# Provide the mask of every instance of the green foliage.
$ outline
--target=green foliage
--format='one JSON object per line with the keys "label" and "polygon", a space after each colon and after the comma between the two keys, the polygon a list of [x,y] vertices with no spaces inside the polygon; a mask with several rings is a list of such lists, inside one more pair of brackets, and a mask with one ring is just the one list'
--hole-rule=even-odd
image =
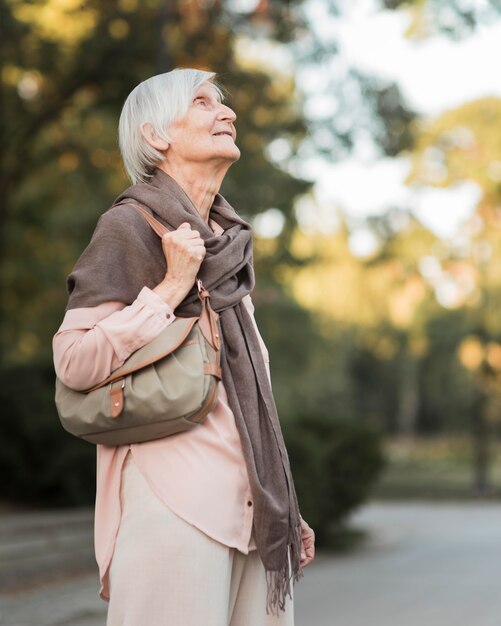
{"label": "green foliage", "polygon": [[388,85],[373,77],[359,75],[359,79],[363,89],[364,97],[376,114],[373,118],[372,134],[376,143],[386,156],[395,156],[404,151],[412,148],[414,139],[412,122],[416,120],[417,116],[404,101],[397,86],[393,84]]}
{"label": "green foliage", "polygon": [[0,491],[0,500],[20,504],[41,507],[92,504],[95,492],[95,447],[68,435],[60,425],[54,406],[54,373],[52,368],[43,363],[33,363],[28,365],[13,366],[1,371],[2,385],[0,392],[0,403],[3,412],[2,435],[0,439],[0,472],[2,476]]}
{"label": "green foliage", "polygon": [[[293,31],[301,21],[300,3],[273,3],[258,14],[244,17],[231,9],[231,2],[215,3],[209,10],[196,3],[124,0],[90,1],[69,6],[48,0],[25,3],[9,0],[0,6],[3,29],[0,53],[3,67],[0,88],[3,115],[0,124],[0,232],[0,259],[3,373],[2,408],[9,421],[1,445],[1,469],[11,478],[3,484],[2,498],[48,505],[91,502],[94,483],[93,448],[67,435],[60,427],[53,404],[54,375],[51,366],[50,339],[62,320],[66,298],[64,280],[89,239],[97,219],[127,184],[117,150],[116,127],[122,102],[133,87],[148,76],[182,65],[218,71],[230,105],[237,111],[238,142],[243,156],[226,177],[223,192],[247,218],[274,206],[286,216],[286,226],[273,254],[256,264],[262,284],[270,287],[275,295],[262,315],[267,318],[278,370],[276,385],[286,419],[296,412],[305,386],[301,369],[291,369],[291,362],[318,372],[324,363],[314,353],[322,341],[309,315],[277,288],[278,275],[268,269],[292,261],[288,243],[295,226],[293,200],[310,186],[268,157],[267,146],[278,137],[286,141],[292,157],[306,134],[306,123],[292,76],[258,64],[244,63],[236,51],[236,36],[250,37],[254,32],[267,41],[291,41],[305,31]],[[321,386],[325,407],[330,403],[330,379],[322,379]],[[347,377],[341,377],[335,390],[341,392]],[[308,345],[306,359],[302,347]]]}
{"label": "green foliage", "polygon": [[[258,287],[253,296],[253,301],[256,307],[256,320],[270,355],[270,365],[274,394],[280,414],[287,420],[299,412],[306,410],[304,390],[312,370],[313,362],[322,343],[322,339],[319,334],[310,315],[276,287]],[[332,372],[326,369],[327,376]],[[319,395],[315,394],[316,401]]]}
{"label": "green foliage", "polygon": [[487,0],[481,3],[474,0],[465,0],[458,2],[451,0],[383,0],[382,3],[385,8],[392,9],[406,9],[412,14],[412,20],[408,30],[408,36],[416,38],[424,38],[443,33],[453,39],[462,39],[472,34],[480,26],[492,23],[501,14],[501,5],[499,0]]}
{"label": "green foliage", "polygon": [[413,155],[413,169],[408,182],[440,187],[448,187],[459,182],[470,181],[477,183],[485,194],[491,201],[499,198],[500,191],[499,182],[495,167],[501,158],[501,140],[498,133],[493,133],[492,129],[501,126],[501,99],[494,97],[489,97],[472,101],[447,111],[432,121],[419,124],[419,136]]}
{"label": "green foliage", "polygon": [[294,476],[298,498],[301,505],[301,514],[315,530],[317,546],[328,546],[335,533],[354,509],[367,499],[371,490],[384,466],[384,462],[379,434],[354,419],[340,420],[309,416],[287,423],[284,433]]}
{"label": "green foliage", "polygon": [[420,367],[420,430],[424,433],[452,433],[468,430],[475,402],[478,396],[471,378],[461,365],[457,357],[460,343],[472,330],[472,320],[465,310],[444,312],[430,318],[425,326],[429,347],[426,355],[422,360]]}
{"label": "green foliage", "polygon": [[[0,264],[2,324],[2,352],[7,362],[28,362],[33,359],[50,358],[48,340],[60,322],[65,303],[64,279],[88,241],[98,217],[127,185],[117,147],[117,124],[122,103],[132,88],[148,76],[180,66],[211,68],[221,74],[220,80],[228,92],[228,101],[237,111],[242,161],[228,174],[223,191],[247,218],[275,206],[293,223],[293,199],[310,186],[271,162],[266,156],[266,146],[277,137],[286,137],[293,151],[306,130],[292,79],[285,77],[276,79],[261,68],[243,68],[235,57],[233,23],[240,23],[236,16],[219,5],[210,11],[195,6],[188,10],[180,1],[166,4],[157,0],[139,4],[131,0],[114,0],[104,3],[90,0],[71,9],[54,2],[3,3],[0,11],[5,28],[0,46],[0,56],[3,62],[0,95],[4,113],[0,122]],[[280,18],[281,11],[270,17],[270,25]]]}
{"label": "green foliage", "polygon": [[[270,350],[273,384],[284,427],[291,425],[297,471],[305,517],[327,538],[331,526],[362,498],[377,471],[375,447],[362,423],[370,423],[387,432],[401,432],[406,419],[411,432],[436,432],[444,429],[465,428],[478,394],[470,376],[458,363],[457,349],[465,335],[474,331],[486,344],[501,339],[498,309],[501,302],[500,228],[480,233],[492,254],[477,267],[479,290],[471,310],[448,314],[435,303],[433,288],[419,273],[419,262],[425,255],[441,255],[440,241],[411,219],[407,228],[397,209],[368,224],[381,242],[380,255],[364,262],[350,256],[346,228],[323,246],[312,244],[318,257],[330,259],[330,268],[310,257],[299,261],[293,245],[295,229],[294,200],[310,188],[308,183],[292,175],[294,163],[308,154],[325,154],[331,161],[350,148],[354,132],[370,132],[383,153],[391,156],[412,149],[415,168],[408,181],[448,187],[458,181],[473,180],[483,188],[481,215],[489,225],[496,225],[500,195],[500,101],[489,97],[447,113],[428,125],[417,122],[395,87],[351,71],[326,77],[325,95],[335,96],[334,107],[318,118],[306,120],[293,75],[244,57],[238,44],[258,37],[263,45],[288,43],[288,53],[313,71],[337,54],[336,41],[323,42],[308,28],[302,1],[259,3],[259,10],[239,13],[229,0],[213,3],[119,0],[66,3],[50,0],[0,2],[2,74],[0,84],[0,261],[3,376],[2,409],[7,421],[0,447],[0,467],[9,478],[2,485],[2,498],[50,504],[91,502],[94,485],[94,449],[63,433],[54,410],[50,339],[62,320],[66,298],[64,280],[89,239],[97,219],[127,184],[117,149],[116,126],[122,102],[133,87],[148,76],[182,65],[215,70],[227,92],[227,101],[237,112],[238,143],[243,156],[226,177],[223,192],[247,219],[274,206],[285,215],[285,228],[277,240],[256,245],[257,290],[254,296],[260,328]],[[384,0],[387,8],[413,10],[412,35],[427,36],[439,30],[461,36],[485,19],[482,11],[442,0]],[[322,493],[335,493],[336,508],[315,512],[314,493],[307,489],[308,473],[321,475]],[[298,276],[305,268],[304,277],[293,299],[283,292],[287,271]],[[289,155],[277,162],[270,157],[269,145],[278,138]],[[359,466],[357,445],[361,445],[360,482],[335,483]],[[313,468],[307,468],[306,445],[322,451]],[[489,0],[483,7],[498,11],[498,0]],[[361,423],[338,420],[356,414]],[[336,12],[339,5],[331,2],[328,10]]]}

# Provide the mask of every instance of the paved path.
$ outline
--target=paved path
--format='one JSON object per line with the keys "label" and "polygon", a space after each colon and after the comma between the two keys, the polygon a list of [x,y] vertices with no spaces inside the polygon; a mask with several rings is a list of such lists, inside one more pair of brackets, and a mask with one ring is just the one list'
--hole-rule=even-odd
{"label": "paved path", "polygon": [[0,594],[33,585],[38,582],[95,569],[95,560],[93,550],[93,524],[94,514],[90,508],[67,510],[0,514]]}
{"label": "paved path", "polygon": [[353,520],[354,525],[372,529],[372,542],[367,548],[347,557],[321,558],[307,571],[308,575],[296,588],[296,626],[501,626],[501,504],[432,504],[376,504],[364,508]]}
{"label": "paved path", "polygon": [[[383,504],[378,503],[363,508],[353,519],[353,525],[368,529],[371,533],[371,542],[350,556],[319,555],[315,562],[305,571],[305,577],[296,587],[296,626],[501,626],[501,504]],[[105,604],[97,598],[97,577],[88,575],[43,585],[39,584],[28,591],[0,595],[0,626],[105,626]]]}

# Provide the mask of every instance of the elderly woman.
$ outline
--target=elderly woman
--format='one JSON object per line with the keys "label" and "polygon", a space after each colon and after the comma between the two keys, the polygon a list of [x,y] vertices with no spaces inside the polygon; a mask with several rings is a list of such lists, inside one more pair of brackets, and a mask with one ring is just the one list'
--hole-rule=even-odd
{"label": "elderly woman", "polygon": [[[220,317],[223,381],[219,384],[217,404],[201,424],[188,431],[146,443],[97,447],[97,485],[95,531],[95,546],[101,581],[101,596],[109,601],[108,626],[253,626],[293,624],[292,583],[314,556],[314,533],[300,517],[291,472],[270,387],[267,352],[254,321],[250,294],[254,286],[251,228],[218,192],[227,170],[241,155],[235,143],[235,113],[223,103],[212,73],[185,68],[153,77],[136,86],[125,102],[119,123],[120,149],[132,184],[101,217],[90,243],[68,278],[69,300],[65,318],[53,341],[56,373],[71,388],[83,391],[104,379],[138,349],[149,343],[178,316],[185,317],[197,276],[201,278]],[[171,230],[159,240],[133,204],[140,204]]]}

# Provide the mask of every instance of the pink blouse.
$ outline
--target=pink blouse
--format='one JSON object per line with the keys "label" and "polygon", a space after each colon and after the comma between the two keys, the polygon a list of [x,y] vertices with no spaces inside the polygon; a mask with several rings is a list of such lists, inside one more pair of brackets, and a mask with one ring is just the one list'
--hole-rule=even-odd
{"label": "pink blouse", "polygon": [[[97,486],[95,520],[95,547],[101,582],[101,598],[109,599],[108,571],[121,518],[120,491],[121,470],[129,449],[136,464],[156,495],[181,518],[216,540],[245,554],[256,547],[252,536],[253,506],[251,490],[239,436],[224,386],[220,382],[217,405],[202,423],[189,431],[151,442],[113,447],[97,445]],[[110,302],[94,307],[69,310],[53,341],[55,369],[60,379],[74,389],[85,389],[100,381],[120,365],[133,352],[153,339],[175,318],[171,309],[157,294],[145,287],[130,306],[117,302]],[[254,321],[254,308],[248,295],[243,301]],[[268,365],[268,353],[256,327],[264,358]]]}

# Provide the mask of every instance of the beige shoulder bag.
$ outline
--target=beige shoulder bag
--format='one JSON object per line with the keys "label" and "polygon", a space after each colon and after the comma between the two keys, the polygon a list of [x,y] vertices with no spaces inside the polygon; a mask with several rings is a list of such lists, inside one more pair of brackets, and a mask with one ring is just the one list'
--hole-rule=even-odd
{"label": "beige shoulder bag", "polygon": [[[215,405],[217,400],[217,383],[221,379],[220,356],[221,346],[217,322],[218,316],[210,306],[209,294],[200,281],[196,281],[202,306],[201,317],[176,319],[150,343],[133,353],[124,364],[99,384],[83,392],[72,390],[56,379],[55,403],[63,427],[72,434],[92,443],[113,446],[154,440],[188,430],[200,424]],[[160,238],[168,229],[143,208],[136,206]]]}

